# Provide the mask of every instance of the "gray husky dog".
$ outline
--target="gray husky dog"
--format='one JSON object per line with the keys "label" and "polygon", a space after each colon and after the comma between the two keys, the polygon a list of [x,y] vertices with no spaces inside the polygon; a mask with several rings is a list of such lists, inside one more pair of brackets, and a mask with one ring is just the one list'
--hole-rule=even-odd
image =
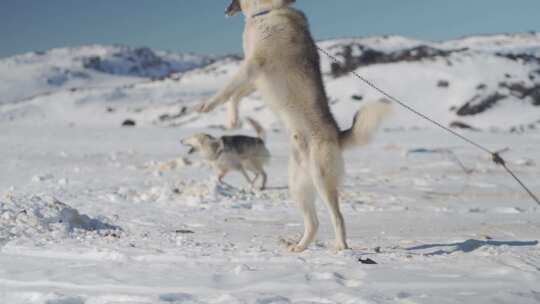
{"label": "gray husky dog", "polygon": [[[229,171],[239,171],[244,177],[250,185],[254,186],[258,178],[262,177],[260,189],[262,190],[266,187],[267,175],[264,169],[264,165],[268,163],[270,159],[270,153],[266,147],[264,142],[265,138],[265,131],[256,121],[250,118],[245,118],[255,130],[258,137],[253,137],[241,135],[225,136],[217,138],[205,133],[199,133],[181,140],[182,144],[190,147],[189,153],[200,152],[203,156],[217,172],[219,182],[224,183],[223,179]],[[247,172],[253,172],[255,176],[252,180]]]}
{"label": "gray husky dog", "polygon": [[380,102],[373,102],[366,105],[355,116],[351,129],[341,131],[330,110],[320,68],[318,49],[310,33],[308,23],[304,14],[290,6],[294,0],[232,0],[226,11],[227,15],[231,16],[240,11],[245,15],[245,28],[243,36],[243,43],[245,59],[236,74],[224,88],[211,98],[194,108],[200,112],[208,112],[232,99],[236,99],[255,88],[262,96],[266,103],[280,118],[286,127],[290,140],[289,167],[289,189],[292,197],[302,211],[304,219],[304,232],[300,241],[288,243],[289,250],[295,252],[303,252],[314,239],[319,225],[314,202],[317,193],[328,207],[335,233],[335,247],[337,251],[347,249],[345,222],[339,207],[338,187],[344,172],[343,150],[367,143],[389,109],[389,104]]}

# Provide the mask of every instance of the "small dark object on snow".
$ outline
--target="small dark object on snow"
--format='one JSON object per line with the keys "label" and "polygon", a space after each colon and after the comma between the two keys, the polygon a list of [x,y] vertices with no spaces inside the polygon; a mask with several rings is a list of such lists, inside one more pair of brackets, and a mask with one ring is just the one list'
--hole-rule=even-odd
{"label": "small dark object on snow", "polygon": [[179,230],[174,231],[179,234],[191,234],[195,233],[194,231],[190,230],[183,229],[179,229]]}
{"label": "small dark object on snow", "polygon": [[487,85],[482,83],[480,84],[475,88],[478,90],[483,90],[487,88]]}
{"label": "small dark object on snow", "polygon": [[105,237],[120,238],[120,235],[117,233],[113,231],[109,231],[104,234]]}
{"label": "small dark object on snow", "polygon": [[448,88],[450,84],[449,81],[445,80],[439,80],[437,84],[437,87],[444,88]]}
{"label": "small dark object on snow", "polygon": [[122,124],[123,127],[132,127],[136,126],[136,122],[134,120],[130,119],[126,119]]}
{"label": "small dark object on snow", "polygon": [[369,258],[364,258],[366,259],[359,258],[358,261],[362,264],[367,264],[371,265],[378,264],[375,261]]}
{"label": "small dark object on snow", "polygon": [[187,113],[187,107],[184,106],[180,108],[180,109],[177,113],[173,114],[165,113],[167,114],[160,115],[158,119],[163,122],[170,121],[179,118]]}
{"label": "small dark object on snow", "polygon": [[355,95],[357,94],[351,96],[352,99],[357,101],[361,101],[363,100],[363,96],[361,95]]}

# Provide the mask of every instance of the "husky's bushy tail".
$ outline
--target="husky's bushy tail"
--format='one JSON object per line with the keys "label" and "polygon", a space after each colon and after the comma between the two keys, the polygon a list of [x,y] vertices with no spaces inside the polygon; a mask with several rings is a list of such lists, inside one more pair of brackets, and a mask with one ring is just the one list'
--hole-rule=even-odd
{"label": "husky's bushy tail", "polygon": [[250,117],[246,117],[246,119],[249,124],[255,131],[257,135],[257,137],[264,141],[266,140],[266,132],[265,130],[257,121]]}
{"label": "husky's bushy tail", "polygon": [[391,109],[390,101],[384,99],[382,100],[368,103],[357,112],[354,118],[351,128],[340,132],[339,141],[341,149],[344,150],[358,146],[367,144],[370,140],[372,136],[378,128],[385,117],[390,113]]}

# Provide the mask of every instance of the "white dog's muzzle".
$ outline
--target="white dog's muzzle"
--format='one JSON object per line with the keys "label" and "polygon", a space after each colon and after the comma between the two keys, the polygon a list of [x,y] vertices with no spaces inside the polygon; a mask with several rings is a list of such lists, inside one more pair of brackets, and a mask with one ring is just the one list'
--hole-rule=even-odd
{"label": "white dog's muzzle", "polygon": [[231,2],[225,11],[226,16],[233,16],[238,12],[243,10],[245,15],[253,17],[265,14],[269,12],[274,9],[282,8],[287,6],[296,1],[294,0],[232,0]]}

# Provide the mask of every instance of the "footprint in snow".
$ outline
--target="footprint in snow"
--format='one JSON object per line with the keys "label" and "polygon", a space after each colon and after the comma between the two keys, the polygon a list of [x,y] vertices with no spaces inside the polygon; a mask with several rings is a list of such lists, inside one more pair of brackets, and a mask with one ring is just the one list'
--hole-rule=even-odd
{"label": "footprint in snow", "polygon": [[258,304],[288,304],[292,303],[288,298],[280,296],[271,296],[269,297],[265,297],[257,299],[255,303]]}
{"label": "footprint in snow", "polygon": [[192,304],[197,303],[197,302],[193,296],[189,294],[183,293],[165,293],[167,294],[163,294],[159,295],[159,300],[168,303],[194,303]]}
{"label": "footprint in snow", "polygon": [[84,304],[85,302],[85,300],[83,298],[79,297],[66,297],[62,296],[55,299],[50,299],[45,302],[48,304]]}
{"label": "footprint in snow", "polygon": [[357,287],[361,285],[360,281],[347,279],[345,276],[339,273],[335,272],[313,272],[315,273],[310,273],[306,275],[305,279],[309,282],[314,281],[333,281],[340,285],[348,287]]}

